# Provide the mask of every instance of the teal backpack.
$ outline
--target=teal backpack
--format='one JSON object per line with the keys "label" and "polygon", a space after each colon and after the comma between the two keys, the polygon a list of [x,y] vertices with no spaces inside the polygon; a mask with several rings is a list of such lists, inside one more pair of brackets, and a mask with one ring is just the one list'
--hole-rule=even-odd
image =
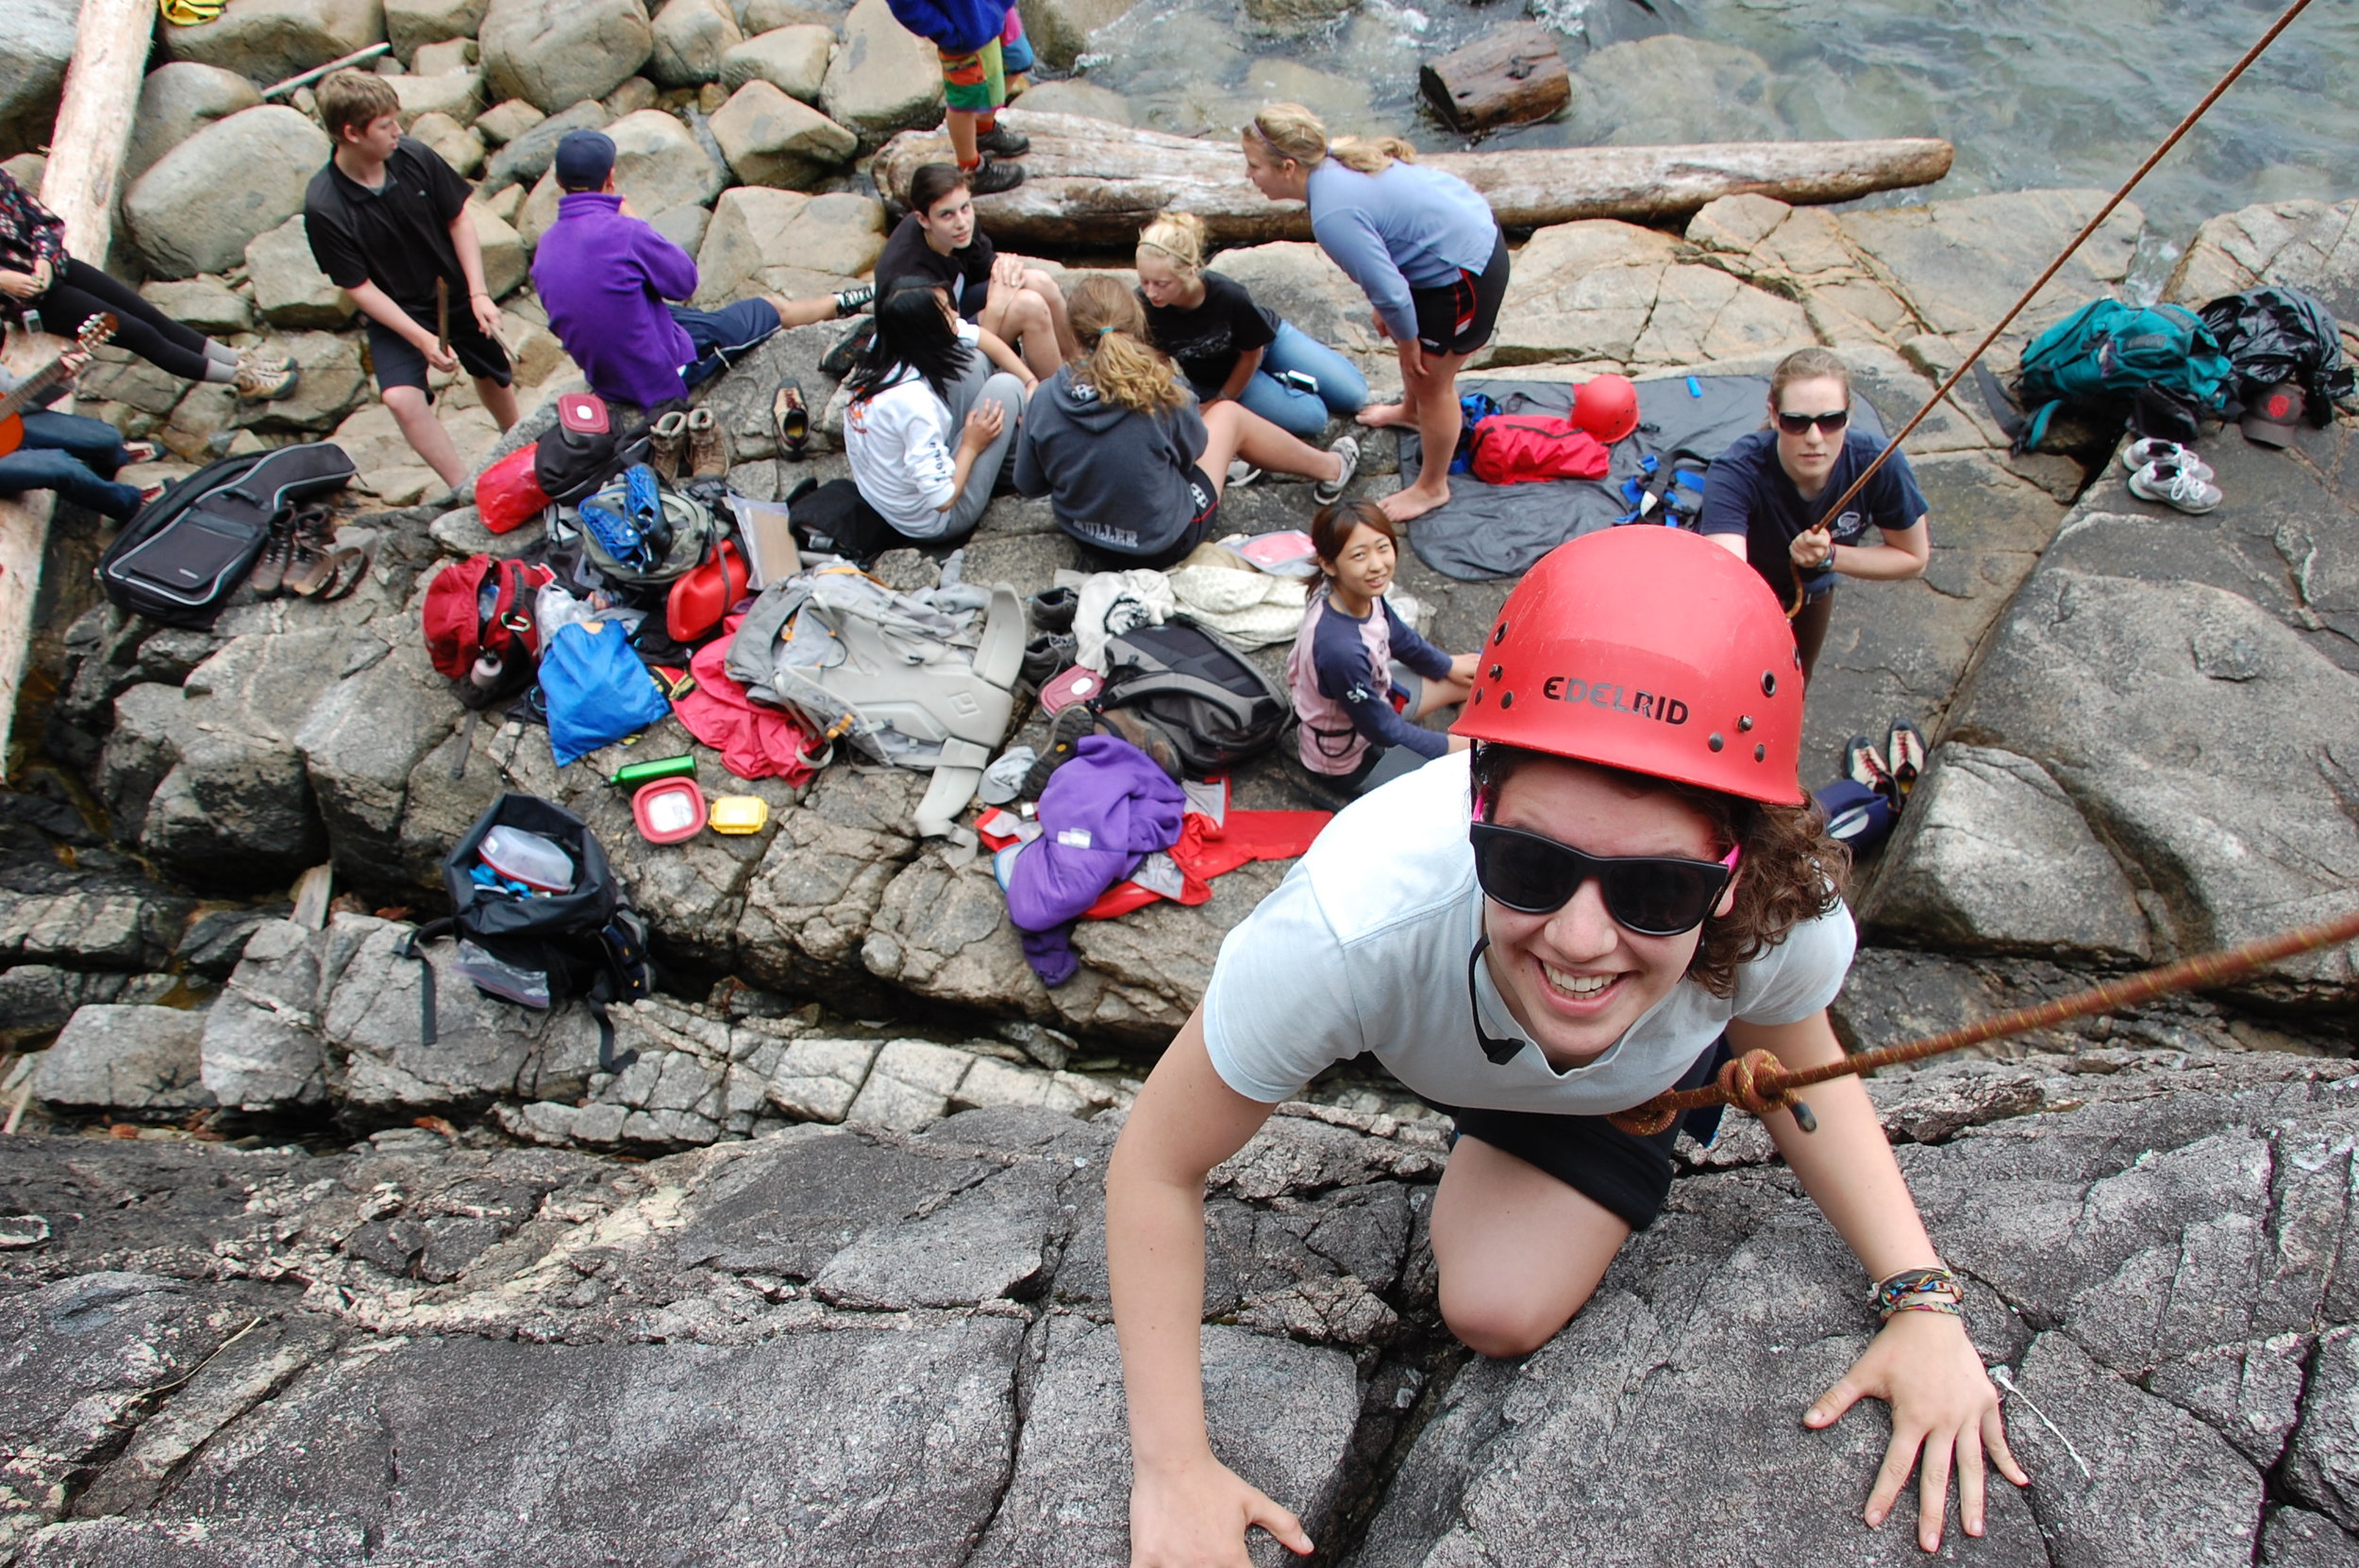
{"label": "teal backpack", "polygon": [[2193,311],[2167,303],[2140,308],[2107,298],[2090,303],[2042,334],[2023,351],[2018,393],[2031,417],[2019,442],[2022,451],[2037,448],[2060,405],[2128,398],[2143,388],[2156,387],[2200,412],[2216,412],[2223,401],[2233,369],[2212,333]]}

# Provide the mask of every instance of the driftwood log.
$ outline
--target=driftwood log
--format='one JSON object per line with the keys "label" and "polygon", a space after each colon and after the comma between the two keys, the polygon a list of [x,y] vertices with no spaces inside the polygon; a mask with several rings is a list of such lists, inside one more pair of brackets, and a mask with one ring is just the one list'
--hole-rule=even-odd
{"label": "driftwood log", "polygon": [[[42,187],[41,201],[64,220],[67,249],[94,264],[103,264],[110,242],[115,194],[156,24],[155,0],[82,0],[73,51]],[[0,775],[8,771],[8,741],[30,645],[40,573],[54,500],[50,492],[35,492],[17,498],[0,498]],[[67,344],[64,340],[45,340],[38,344],[11,344],[13,368],[23,371],[46,360]]]}
{"label": "driftwood log", "polygon": [[1459,49],[1425,63],[1419,71],[1420,87],[1425,96],[1457,131],[1467,133],[1548,120],[1568,108],[1571,94],[1569,75],[1556,44],[1556,35],[1539,23],[1525,21],[1497,28]]}
{"label": "driftwood log", "polygon": [[[1419,160],[1458,175],[1483,192],[1503,225],[1527,228],[1581,218],[1659,219],[1686,215],[1722,195],[1755,192],[1797,204],[1836,202],[1883,190],[1929,184],[1947,175],[1953,155],[1949,142],[1932,138],[1866,141],[1519,150],[1424,156]],[[1310,239],[1308,213],[1299,204],[1270,202],[1249,184],[1236,139],[1188,139],[1078,116],[1011,109],[1002,118],[1031,139],[1024,185],[977,201],[984,226],[996,242],[1129,244],[1147,219],[1168,207],[1200,215],[1213,239],[1232,242]],[[874,160],[873,178],[888,199],[905,206],[911,176],[920,164],[949,159],[947,138],[938,132],[904,132],[890,141]]]}

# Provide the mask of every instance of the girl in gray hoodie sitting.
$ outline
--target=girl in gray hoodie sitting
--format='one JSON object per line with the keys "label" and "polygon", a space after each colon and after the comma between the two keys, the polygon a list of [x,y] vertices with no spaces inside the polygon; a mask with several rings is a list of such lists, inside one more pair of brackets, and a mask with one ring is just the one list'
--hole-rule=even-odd
{"label": "girl in gray hoodie sitting", "polygon": [[1347,435],[1321,452],[1232,401],[1200,408],[1170,359],[1149,345],[1143,309],[1132,292],[1109,273],[1085,273],[1068,290],[1068,309],[1083,358],[1058,370],[1031,399],[1018,442],[1014,482],[1022,494],[1050,497],[1059,526],[1125,566],[1163,567],[1180,559],[1210,534],[1231,460],[1240,457],[1252,467],[1316,479],[1319,504],[1337,500],[1357,468],[1358,443]]}

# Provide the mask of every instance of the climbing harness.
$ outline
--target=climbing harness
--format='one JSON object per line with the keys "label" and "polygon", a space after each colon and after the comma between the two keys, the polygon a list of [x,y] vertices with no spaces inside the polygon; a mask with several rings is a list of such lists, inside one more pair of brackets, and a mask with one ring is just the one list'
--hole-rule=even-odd
{"label": "climbing harness", "polygon": [[1754,1050],[1727,1061],[1715,1083],[1690,1090],[1669,1091],[1609,1118],[1618,1127],[1636,1136],[1652,1136],[1667,1128],[1686,1110],[1729,1105],[1760,1118],[1780,1109],[1790,1110],[1803,1132],[1815,1131],[1815,1119],[1797,1094],[1799,1090],[1840,1077],[1915,1061],[2077,1018],[2114,1011],[2182,991],[2214,988],[2245,977],[2275,961],[2359,940],[2359,909],[2336,918],[2299,927],[2224,950],[2201,954],[2045,1003],[2013,1010],[1911,1043],[1854,1054],[1842,1060],[1791,1072],[1767,1051]]}
{"label": "climbing harness", "polygon": [[[2129,176],[2010,308],[1840,496],[1820,514],[1837,518],[1859,494],[1887,459],[1977,364],[1982,357],[2064,265],[2104,223],[2150,171],[2172,149],[2216,102],[2309,5],[2311,0],[2296,0]],[[1789,620],[1799,614],[1805,598],[1801,574],[1796,571],[1794,594],[1784,612]]]}

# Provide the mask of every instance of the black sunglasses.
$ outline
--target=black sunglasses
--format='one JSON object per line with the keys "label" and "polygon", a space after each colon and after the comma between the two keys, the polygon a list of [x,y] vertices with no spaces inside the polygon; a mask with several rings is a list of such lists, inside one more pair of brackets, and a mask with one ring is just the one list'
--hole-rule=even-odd
{"label": "black sunglasses", "polygon": [[1849,422],[1848,408],[1819,414],[1790,413],[1782,409],[1775,411],[1776,424],[1783,433],[1796,436],[1803,435],[1815,425],[1821,430],[1831,434],[1844,429]]}
{"label": "black sunglasses", "polygon": [[1607,911],[1618,924],[1634,934],[1664,937],[1684,934],[1707,919],[1733,876],[1741,851],[1734,848],[1719,862],[1673,857],[1596,857],[1533,832],[1478,822],[1469,827],[1478,882],[1486,897],[1509,909],[1533,915],[1552,913],[1568,902],[1585,880],[1597,877]]}

